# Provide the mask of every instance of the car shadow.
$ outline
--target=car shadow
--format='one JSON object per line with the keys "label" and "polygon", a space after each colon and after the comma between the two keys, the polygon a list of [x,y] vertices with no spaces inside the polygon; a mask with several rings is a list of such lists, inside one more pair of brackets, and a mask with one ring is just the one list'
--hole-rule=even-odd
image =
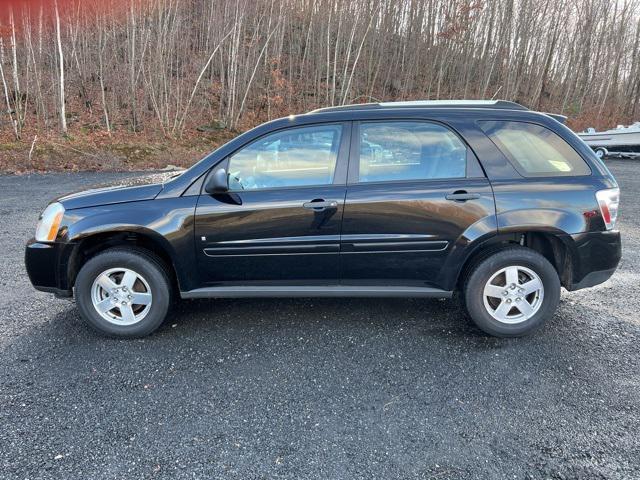
{"label": "car shadow", "polygon": [[443,336],[452,336],[464,339],[487,336],[472,324],[457,301],[429,299],[373,298],[317,298],[311,299],[255,298],[251,299],[224,299],[179,301],[174,306],[161,330],[166,331],[177,327],[200,332],[210,328],[263,328],[268,329],[277,328],[336,329],[347,334],[352,328],[354,333],[375,331],[381,328],[388,329],[409,328],[420,337]]}
{"label": "car shadow", "polygon": [[146,348],[161,346],[168,351],[181,352],[183,343],[213,350],[224,350],[236,342],[252,343],[257,346],[274,339],[284,347],[297,345],[302,337],[305,342],[322,343],[330,341],[336,349],[351,342],[362,341],[375,344],[385,343],[385,348],[392,348],[393,338],[397,339],[399,349],[409,341],[413,347],[427,348],[431,345],[447,348],[464,348],[482,351],[500,349],[519,341],[527,343],[527,339],[502,339],[489,336],[474,326],[457,300],[382,298],[353,298],[267,299],[217,299],[176,301],[166,320],[157,332],[143,339],[127,339],[109,338],[95,331],[82,320],[73,302],[46,322],[38,325],[23,337],[32,347],[40,341],[44,344],[70,345],[112,349],[142,351]]}
{"label": "car shadow", "polygon": [[[142,339],[123,339],[106,337],[90,328],[81,318],[73,302],[46,321],[32,327],[7,347],[5,351],[15,351],[17,358],[42,358],[42,352],[56,352],[53,358],[65,365],[92,364],[99,362],[119,363],[127,359],[135,363],[139,357],[164,362],[172,358],[183,358],[191,351],[211,360],[212,364],[225,357],[279,355],[284,360],[293,358],[302,363],[317,361],[322,364],[345,355],[357,363],[351,352],[357,350],[361,358],[385,357],[391,354],[417,360],[425,356],[456,369],[456,355],[494,361],[493,355],[511,355],[513,364],[527,371],[550,355],[562,360],[571,355],[584,356],[578,345],[593,344],[594,332],[585,320],[588,315],[574,315],[577,305],[560,306],[558,313],[542,328],[528,337],[509,339],[491,337],[475,327],[457,300],[378,298],[318,298],[314,299],[224,299],[179,301],[171,308],[167,320],[156,333]],[[624,323],[616,324],[618,330],[634,327]],[[624,338],[625,332],[619,331],[618,335]]]}

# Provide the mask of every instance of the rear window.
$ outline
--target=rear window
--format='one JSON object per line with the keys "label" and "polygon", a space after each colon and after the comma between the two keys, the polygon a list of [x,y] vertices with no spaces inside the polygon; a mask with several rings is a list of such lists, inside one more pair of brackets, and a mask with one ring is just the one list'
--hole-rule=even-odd
{"label": "rear window", "polygon": [[479,125],[482,129],[511,162],[521,175],[528,177],[551,176],[572,176],[587,175],[591,173],[590,168],[572,147],[559,136],[545,127],[535,124],[523,122],[501,121],[479,121]]}

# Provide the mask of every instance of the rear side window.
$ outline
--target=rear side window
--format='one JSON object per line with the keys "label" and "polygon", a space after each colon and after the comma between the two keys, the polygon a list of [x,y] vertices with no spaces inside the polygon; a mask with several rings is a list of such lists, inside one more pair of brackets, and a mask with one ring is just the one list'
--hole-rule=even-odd
{"label": "rear side window", "polygon": [[572,176],[587,175],[591,173],[590,168],[572,147],[559,136],[545,127],[535,124],[523,122],[501,121],[479,121],[479,125],[501,151],[511,162],[521,175],[528,177],[551,176]]}
{"label": "rear side window", "polygon": [[466,177],[466,147],[454,133],[440,125],[426,122],[392,121],[390,122],[364,122],[360,124],[359,167],[359,182],[370,182],[420,180]]}

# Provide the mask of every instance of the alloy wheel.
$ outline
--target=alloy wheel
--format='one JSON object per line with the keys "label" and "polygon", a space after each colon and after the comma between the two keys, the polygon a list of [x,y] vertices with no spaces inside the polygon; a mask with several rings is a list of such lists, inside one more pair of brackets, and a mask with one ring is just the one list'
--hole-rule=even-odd
{"label": "alloy wheel", "polygon": [[497,321],[508,324],[515,324],[523,322],[531,318],[538,312],[542,305],[544,297],[544,288],[541,278],[531,269],[521,266],[509,266],[501,269],[492,275],[485,285],[483,295],[484,305],[488,313]]}
{"label": "alloy wheel", "polygon": [[144,319],[149,312],[152,302],[152,294],[149,284],[143,276],[129,268],[111,268],[98,275],[91,288],[91,299],[94,307],[101,317],[113,324],[125,326],[137,323]]}

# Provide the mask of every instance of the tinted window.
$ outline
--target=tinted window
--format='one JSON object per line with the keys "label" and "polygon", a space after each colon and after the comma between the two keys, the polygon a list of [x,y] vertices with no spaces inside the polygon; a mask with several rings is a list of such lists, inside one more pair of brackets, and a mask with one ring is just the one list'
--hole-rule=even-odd
{"label": "tinted window", "polygon": [[231,190],[246,190],[268,188],[331,184],[336,164],[342,128],[340,125],[322,125],[289,129],[265,136],[239,151],[230,158],[229,167],[229,185]]}
{"label": "tinted window", "polygon": [[360,125],[360,147],[359,178],[360,182],[415,180],[466,177],[466,147],[456,135],[446,128],[439,125],[425,122],[397,122],[365,122]]}
{"label": "tinted window", "polygon": [[573,148],[554,132],[540,125],[522,122],[483,121],[478,124],[522,175],[529,176],[586,175],[590,173],[589,167]]}

